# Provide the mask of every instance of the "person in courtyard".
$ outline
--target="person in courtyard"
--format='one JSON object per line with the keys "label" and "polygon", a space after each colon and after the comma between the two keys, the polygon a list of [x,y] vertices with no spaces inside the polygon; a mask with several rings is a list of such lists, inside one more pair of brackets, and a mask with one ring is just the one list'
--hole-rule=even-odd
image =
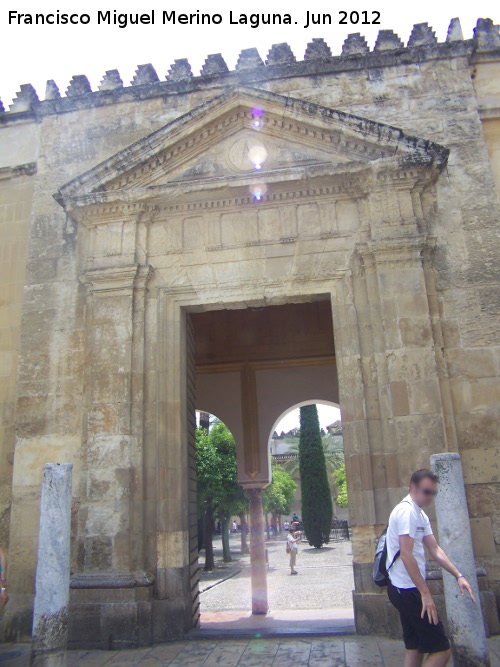
{"label": "person in courtyard", "polygon": [[6,588],[7,582],[7,558],[5,552],[0,545],[0,616],[2,612],[9,599]]}
{"label": "person in courtyard", "polygon": [[438,489],[438,478],[431,470],[422,469],[413,473],[410,482],[410,493],[392,510],[387,531],[387,558],[386,565],[389,577],[388,595],[391,602],[399,612],[401,621],[406,652],[403,667],[421,667],[426,653],[425,667],[443,667],[448,663],[450,656],[450,645],[442,624],[439,620],[435,603],[426,582],[426,574],[425,547],[433,559],[443,568],[456,578],[458,587],[462,597],[466,591],[474,603],[475,599],[470,584],[438,544],[434,536],[429,519],[423,509],[432,503]]}
{"label": "person in courtyard", "polygon": [[289,535],[288,533],[287,539],[289,550],[291,575],[299,574],[295,568],[296,561],[298,550],[297,544],[301,539],[301,533],[294,528],[294,524],[292,524],[289,530]]}

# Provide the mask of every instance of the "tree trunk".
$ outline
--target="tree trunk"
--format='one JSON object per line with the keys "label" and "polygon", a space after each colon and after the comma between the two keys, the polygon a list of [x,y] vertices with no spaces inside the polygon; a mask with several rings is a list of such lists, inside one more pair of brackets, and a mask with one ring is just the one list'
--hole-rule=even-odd
{"label": "tree trunk", "polygon": [[210,417],[209,413],[204,412],[200,412],[200,421],[199,423],[200,427],[204,429],[207,433],[209,432],[210,424]]}
{"label": "tree trunk", "polygon": [[270,540],[270,530],[268,513],[266,511],[265,513],[265,522],[266,526],[267,540]]}
{"label": "tree trunk", "polygon": [[241,513],[239,516],[240,520],[241,530],[241,551],[242,555],[250,553],[249,547],[247,541],[247,534],[248,526],[245,514]]}
{"label": "tree trunk", "polygon": [[223,517],[221,520],[222,545],[223,547],[223,558],[224,562],[232,562],[229,540],[229,518]]}
{"label": "tree trunk", "polygon": [[271,515],[272,527],[273,536],[277,536],[278,534],[278,521],[277,514],[274,510]]}
{"label": "tree trunk", "polygon": [[209,504],[205,513],[205,565],[204,569],[207,571],[212,571],[215,566],[214,560],[213,541],[214,524],[213,513],[213,509]]}

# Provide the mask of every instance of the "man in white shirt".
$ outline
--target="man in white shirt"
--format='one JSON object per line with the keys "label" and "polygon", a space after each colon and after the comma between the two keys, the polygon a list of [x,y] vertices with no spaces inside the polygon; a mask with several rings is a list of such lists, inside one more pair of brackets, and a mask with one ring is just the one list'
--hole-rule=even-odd
{"label": "man in white shirt", "polygon": [[424,546],[435,561],[456,578],[462,596],[466,590],[475,603],[471,586],[436,542],[429,519],[422,508],[430,505],[437,493],[438,477],[428,469],[414,472],[410,481],[410,493],[395,507],[390,516],[387,534],[387,558],[386,565],[389,576],[388,595],[391,602],[399,611],[406,650],[404,667],[420,667],[423,663],[424,655],[428,654],[424,667],[445,667],[450,657],[450,645],[438,616],[435,604],[426,582],[426,562]]}

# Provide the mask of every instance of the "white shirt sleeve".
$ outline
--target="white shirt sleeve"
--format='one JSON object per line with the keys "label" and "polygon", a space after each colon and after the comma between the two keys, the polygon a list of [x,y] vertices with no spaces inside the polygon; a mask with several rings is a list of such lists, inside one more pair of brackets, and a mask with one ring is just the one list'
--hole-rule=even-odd
{"label": "white shirt sleeve", "polygon": [[398,512],[396,518],[396,527],[398,536],[409,535],[413,539],[415,539],[417,531],[417,523],[414,516],[410,506],[407,507],[401,507]]}
{"label": "white shirt sleeve", "polygon": [[427,515],[425,514],[424,514],[426,521],[424,527],[424,537],[426,536],[433,535],[433,532],[431,524],[429,519]]}

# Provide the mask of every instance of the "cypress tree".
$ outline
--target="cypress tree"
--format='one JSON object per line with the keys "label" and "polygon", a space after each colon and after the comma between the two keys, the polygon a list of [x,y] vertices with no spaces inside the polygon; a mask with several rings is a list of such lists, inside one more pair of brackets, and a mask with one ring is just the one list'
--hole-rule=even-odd
{"label": "cypress tree", "polygon": [[333,514],[331,491],[328,479],[327,470],[316,404],[300,407],[299,464],[302,496],[301,501],[302,521],[307,539],[312,546],[319,548],[329,540]]}

